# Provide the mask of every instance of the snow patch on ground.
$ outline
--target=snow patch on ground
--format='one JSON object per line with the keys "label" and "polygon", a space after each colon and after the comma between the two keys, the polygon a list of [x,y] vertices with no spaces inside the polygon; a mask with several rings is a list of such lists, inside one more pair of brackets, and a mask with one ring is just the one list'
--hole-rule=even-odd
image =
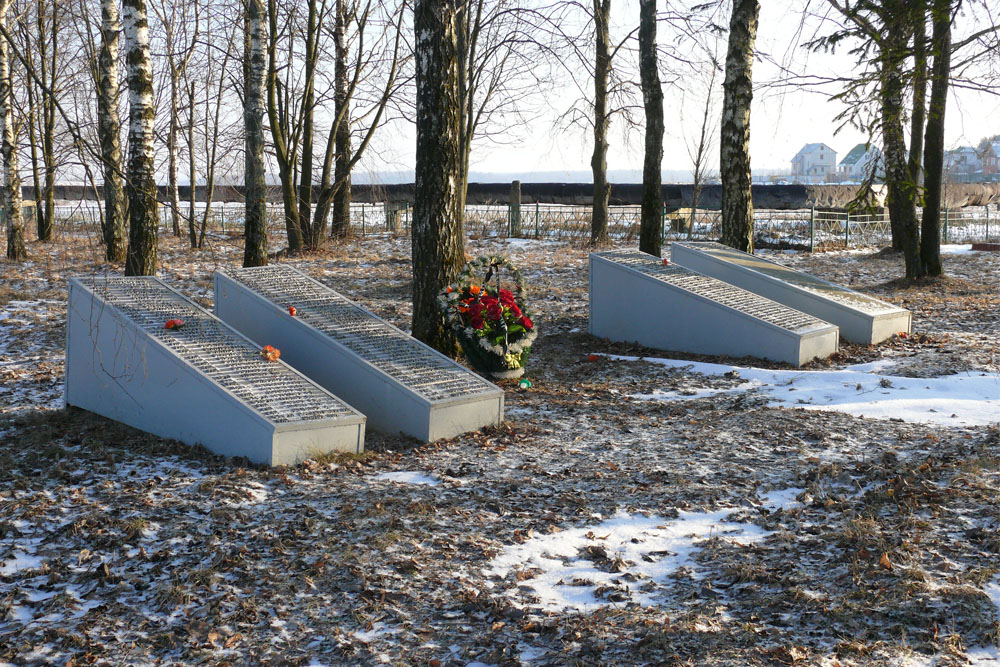
{"label": "snow patch on ground", "polygon": [[908,422],[954,426],[985,426],[1000,421],[1000,374],[983,372],[963,373],[933,378],[913,378],[888,375],[879,371],[892,365],[891,359],[826,371],[772,370],[657,358],[645,358],[608,355],[610,359],[625,361],[640,360],[707,376],[718,376],[735,372],[743,382],[737,386],[722,389],[691,385],[690,392],[664,391],[632,395],[638,400],[677,401],[754,390],[768,395],[773,406],[844,412],[855,416],[882,419],[897,418]]}
{"label": "snow patch on ground", "polygon": [[371,477],[372,480],[379,481],[388,481],[403,484],[425,485],[434,486],[439,485],[441,480],[438,477],[417,471],[397,471],[380,473]]}
{"label": "snow patch on ground", "polygon": [[[508,546],[484,568],[485,575],[503,578],[516,571],[521,582],[518,590],[530,593],[528,606],[550,611],[591,611],[611,604],[633,602],[653,607],[658,603],[657,586],[681,568],[688,568],[696,577],[697,564],[692,557],[704,540],[718,537],[743,546],[762,541],[770,533],[755,525],[728,521],[732,509],[709,512],[678,512],[678,519],[668,519],[655,515],[632,514],[621,511],[599,524],[534,537],[521,544]],[[800,489],[786,489],[765,494],[765,505],[773,499],[784,506],[790,505]]]}

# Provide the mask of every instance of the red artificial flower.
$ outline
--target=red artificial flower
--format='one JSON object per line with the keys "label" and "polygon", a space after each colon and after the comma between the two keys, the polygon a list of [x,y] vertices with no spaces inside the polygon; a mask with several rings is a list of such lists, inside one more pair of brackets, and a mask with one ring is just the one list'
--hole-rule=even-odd
{"label": "red artificial flower", "polygon": [[669,265],[669,260],[665,258],[663,260],[663,265]]}
{"label": "red artificial flower", "polygon": [[484,309],[484,305],[480,301],[476,301],[468,306],[468,311],[471,317],[480,317]]}
{"label": "red artificial flower", "polygon": [[903,331],[899,333],[899,337],[903,339],[906,339],[908,336],[907,332]]}
{"label": "red artificial flower", "polygon": [[527,331],[533,329],[533,321],[527,316],[525,315],[520,317],[519,322]]}
{"label": "red artificial flower", "polygon": [[515,304],[510,304],[509,309],[510,313],[516,318],[520,318],[523,314],[519,307]]}
{"label": "red artificial flower", "polygon": [[505,306],[510,306],[515,305],[515,300],[513,294],[509,291],[505,289],[499,289],[499,301]]}
{"label": "red artificial flower", "polygon": [[277,361],[280,356],[280,350],[270,345],[266,345],[261,349],[260,354],[263,359],[267,361],[272,362]]}
{"label": "red artificial flower", "polygon": [[495,304],[499,303],[498,299],[492,295],[486,294],[481,297],[481,301],[484,306],[488,307]]}
{"label": "red artificial flower", "polygon": [[164,328],[168,330],[177,330],[184,326],[184,321],[180,319],[171,319],[166,321]]}
{"label": "red artificial flower", "polygon": [[599,360],[599,359],[598,355],[594,354],[590,354],[588,357],[588,361],[593,362],[595,362]]}
{"label": "red artificial flower", "polygon": [[289,306],[288,311],[290,315],[290,316],[295,317],[297,313],[297,309],[293,306]]}
{"label": "red artificial flower", "polygon": [[499,303],[493,303],[488,306],[486,310],[486,314],[488,318],[495,321],[499,321],[503,316],[503,310]]}
{"label": "red artificial flower", "polygon": [[485,324],[484,320],[479,316],[474,316],[470,318],[469,324],[473,329],[480,330],[484,328]]}

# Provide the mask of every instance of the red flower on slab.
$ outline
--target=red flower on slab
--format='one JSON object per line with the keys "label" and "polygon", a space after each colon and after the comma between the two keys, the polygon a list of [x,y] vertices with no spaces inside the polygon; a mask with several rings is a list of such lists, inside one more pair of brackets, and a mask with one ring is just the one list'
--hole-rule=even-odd
{"label": "red flower on slab", "polygon": [[588,357],[588,361],[593,362],[595,362],[599,360],[599,359],[598,355],[594,354],[590,354]]}
{"label": "red flower on slab", "polygon": [[295,317],[297,313],[297,309],[293,306],[289,306],[288,311],[290,315],[290,316]]}
{"label": "red flower on slab", "polygon": [[486,315],[490,320],[497,321],[501,320],[503,316],[503,309],[499,303],[492,303],[487,307],[486,311]]}
{"label": "red flower on slab", "polygon": [[184,321],[180,319],[171,319],[166,321],[164,328],[168,330],[177,330],[184,326]]}
{"label": "red flower on slab", "polygon": [[498,294],[500,303],[504,305],[509,307],[515,305],[515,299],[513,294],[508,290],[504,289],[500,289]]}
{"label": "red flower on slab", "polygon": [[260,354],[263,359],[270,362],[274,362],[278,360],[280,356],[280,350],[270,345],[266,345],[261,349]]}
{"label": "red flower on slab", "polygon": [[531,319],[527,316],[522,316],[519,320],[520,324],[527,330],[533,329],[533,323]]}
{"label": "red flower on slab", "polygon": [[665,258],[663,260],[663,265],[669,265],[669,260]]}
{"label": "red flower on slab", "polygon": [[510,313],[516,318],[519,318],[523,316],[521,309],[515,304],[510,304],[509,309]]}
{"label": "red flower on slab", "polygon": [[483,318],[477,315],[470,318],[469,322],[470,326],[474,329],[479,330],[483,329],[485,325]]}
{"label": "red flower on slab", "polygon": [[908,338],[908,336],[907,332],[903,331],[898,334],[900,338],[904,339]]}

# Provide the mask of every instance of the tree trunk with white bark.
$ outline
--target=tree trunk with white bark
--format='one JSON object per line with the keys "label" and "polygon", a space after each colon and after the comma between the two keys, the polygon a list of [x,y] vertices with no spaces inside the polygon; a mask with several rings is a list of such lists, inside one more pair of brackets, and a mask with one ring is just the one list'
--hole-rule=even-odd
{"label": "tree trunk with white bark", "polygon": [[101,46],[99,56],[98,87],[98,131],[102,157],[103,187],[105,212],[102,229],[105,246],[105,258],[112,262],[124,261],[126,254],[124,197],[121,167],[122,159],[120,139],[118,67],[119,14],[116,0],[102,0]]}
{"label": "tree trunk with white bark", "polygon": [[[16,140],[13,119],[13,106],[12,81],[10,73],[9,48],[6,39],[0,38],[0,111],[3,117],[3,133],[0,148],[3,165],[2,194],[0,193],[5,221],[7,225],[7,259],[22,261],[27,258],[23,232],[21,185],[19,173]],[[0,24],[7,29],[7,16],[10,5],[9,0],[0,0]]]}
{"label": "tree trunk with white bark", "polygon": [[264,8],[261,0],[247,0],[248,11],[247,24],[249,35],[245,71],[247,77],[244,114],[245,130],[245,178],[246,194],[244,266],[262,266],[267,264],[266,213],[266,190],[264,166],[264,89],[267,66],[265,51],[266,34]]}
{"label": "tree trunk with white bark", "polygon": [[760,6],[758,0],[734,0],[731,20],[725,71],[723,106],[720,139],[720,173],[722,184],[722,243],[745,252],[753,252],[753,235],[754,227],[751,172],[749,150],[750,122],[750,108],[752,97],[752,67]]}
{"label": "tree trunk with white bark", "polygon": [[126,61],[129,96],[129,152],[125,187],[129,209],[129,239],[125,270],[126,275],[154,275],[157,267],[157,192],[154,169],[154,127],[155,113],[146,0],[122,0],[122,24],[126,47]]}

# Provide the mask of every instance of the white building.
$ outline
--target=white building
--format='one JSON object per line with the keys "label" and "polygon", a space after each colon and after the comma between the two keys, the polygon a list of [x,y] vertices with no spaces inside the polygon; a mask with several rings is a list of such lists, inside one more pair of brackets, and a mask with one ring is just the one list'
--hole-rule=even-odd
{"label": "white building", "polygon": [[836,151],[823,143],[808,143],[793,158],[791,162],[791,174],[794,181],[805,183],[823,183],[832,181],[836,172]]}

